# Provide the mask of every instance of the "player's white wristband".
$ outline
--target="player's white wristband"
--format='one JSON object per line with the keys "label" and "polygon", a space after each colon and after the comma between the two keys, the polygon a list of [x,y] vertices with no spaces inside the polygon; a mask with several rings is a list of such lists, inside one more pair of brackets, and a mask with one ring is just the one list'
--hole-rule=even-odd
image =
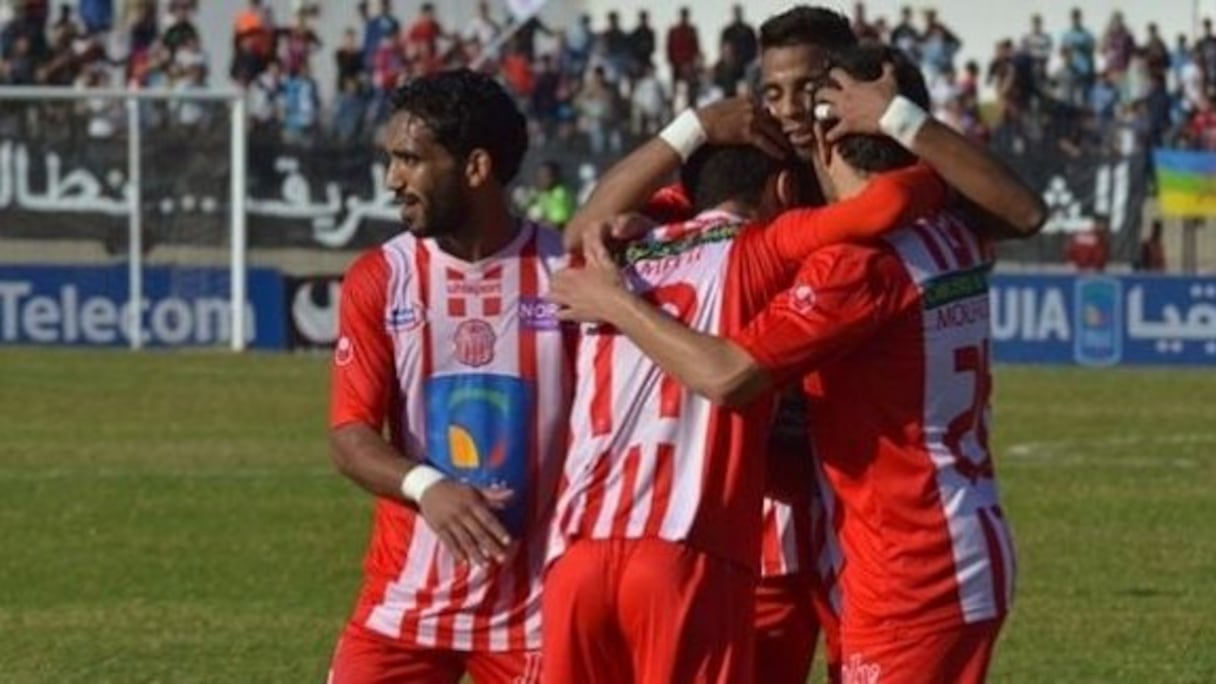
{"label": "player's white wristband", "polygon": [[409,470],[401,482],[401,490],[406,500],[418,502],[426,491],[432,486],[446,477],[442,472],[430,466],[423,464],[418,464]]}
{"label": "player's white wristband", "polygon": [[884,133],[897,141],[906,149],[911,150],[916,135],[928,120],[929,116],[927,112],[915,103],[903,96],[897,95],[890,103],[879,121],[879,127]]}
{"label": "player's white wristband", "polygon": [[693,109],[686,109],[659,133],[659,137],[677,152],[683,161],[687,161],[707,140],[707,135],[702,124]]}

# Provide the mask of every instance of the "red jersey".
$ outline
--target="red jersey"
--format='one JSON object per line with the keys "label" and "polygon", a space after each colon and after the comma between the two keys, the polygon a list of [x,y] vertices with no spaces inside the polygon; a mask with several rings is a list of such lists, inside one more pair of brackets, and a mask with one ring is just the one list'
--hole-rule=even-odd
{"label": "red jersey", "polygon": [[490,259],[468,264],[438,249],[434,241],[403,234],[354,262],[342,286],[339,339],[334,358],[330,426],[361,423],[379,431],[386,425],[392,445],[473,486],[507,486],[516,494],[500,517],[514,538],[505,563],[483,567],[457,563],[413,505],[389,498],[378,498],[371,541],[365,560],[365,581],[352,621],[410,645],[464,651],[532,650],[540,646],[540,595],[545,536],[564,452],[572,378],[565,336],[555,317],[557,307],[542,300],[551,273],[565,262],[560,234],[525,222],[514,241]]}
{"label": "red jersey", "polygon": [[943,214],[893,234],[876,246],[840,245],[822,249],[809,259],[794,283],[736,340],[779,381],[803,378],[811,405],[813,446],[834,494],[833,527],[838,532],[845,562],[840,580],[843,589],[842,626],[857,630],[972,623],[1005,615],[1013,592],[1014,560],[1011,538],[1000,506],[989,447],[990,343],[988,277],[991,250],[953,216]]}
{"label": "red jersey", "polygon": [[[596,330],[581,339],[577,359],[579,380],[572,411],[571,444],[558,503],[550,559],[559,556],[571,539],[656,538],[682,543],[754,570],[760,555],[760,519],[765,482],[765,458],[759,457],[772,420],[771,403],[763,400],[743,411],[728,411],[686,391],[627,339],[609,330]],[[925,170],[885,175],[854,200],[822,209],[788,212],[767,228],[744,227],[741,220],[721,212],[708,212],[691,221],[663,227],[627,253],[626,277],[631,287],[697,330],[725,335],[740,330],[791,279],[803,259],[826,240],[871,233],[941,203],[941,188]]]}

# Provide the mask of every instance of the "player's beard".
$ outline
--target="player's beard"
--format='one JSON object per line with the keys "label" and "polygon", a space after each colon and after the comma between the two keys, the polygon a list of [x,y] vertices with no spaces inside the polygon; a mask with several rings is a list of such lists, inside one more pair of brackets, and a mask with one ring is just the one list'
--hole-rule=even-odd
{"label": "player's beard", "polygon": [[417,217],[414,221],[408,222],[408,229],[416,236],[422,238],[442,238],[457,235],[462,231],[467,215],[467,203],[463,199],[463,193],[458,176],[454,174],[442,181],[429,193],[419,196],[421,200],[416,209]]}

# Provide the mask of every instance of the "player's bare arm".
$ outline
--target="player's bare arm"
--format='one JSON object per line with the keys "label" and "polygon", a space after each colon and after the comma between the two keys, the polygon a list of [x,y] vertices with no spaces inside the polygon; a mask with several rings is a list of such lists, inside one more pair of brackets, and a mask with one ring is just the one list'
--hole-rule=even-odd
{"label": "player's bare arm", "polygon": [[[491,560],[502,561],[511,538],[492,511],[509,501],[511,491],[482,491],[448,478],[433,482],[419,497],[417,504],[424,518],[458,560],[484,564]],[[409,458],[387,443],[378,432],[360,422],[333,428],[329,435],[332,458],[337,469],[357,484],[375,495],[405,500],[401,484],[419,462]]]}
{"label": "player's bare arm", "polygon": [[661,367],[689,389],[719,404],[734,406],[745,405],[773,388],[773,381],[766,371],[741,347],[725,339],[695,331],[628,291],[624,286],[614,264],[592,261],[582,268],[562,270],[553,276],[549,298],[563,306],[558,317],[569,321],[609,324],[626,336]]}
{"label": "player's bare arm", "polygon": [[[644,144],[609,169],[600,180],[588,201],[574,216],[564,231],[566,246],[572,251],[580,250],[589,234],[601,241],[608,230],[606,222],[614,216],[638,210],[679,170],[683,160],[681,153],[659,134]],[[704,142],[718,145],[752,144],[777,157],[784,155],[789,147],[778,121],[749,97],[736,97],[711,104],[696,110],[695,116],[704,134]]]}
{"label": "player's bare arm", "polygon": [[[911,139],[909,149],[939,173],[947,183],[977,207],[989,220],[985,228],[998,238],[1025,238],[1037,234],[1048,216],[1041,197],[1025,184],[1004,164],[984,148],[971,142],[948,126],[929,117]],[[840,88],[826,87],[817,92],[817,102],[830,106],[830,117],[839,121],[827,133],[827,142],[832,143],[849,134],[884,135],[880,121],[898,94],[894,66],[887,64],[880,79],[868,82],[857,81],[840,68],[831,70],[830,77]]]}

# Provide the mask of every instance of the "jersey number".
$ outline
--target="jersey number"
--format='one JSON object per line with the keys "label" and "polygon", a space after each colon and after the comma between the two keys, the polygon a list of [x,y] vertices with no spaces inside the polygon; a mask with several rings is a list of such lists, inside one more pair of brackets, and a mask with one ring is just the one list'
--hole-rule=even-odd
{"label": "jersey number", "polygon": [[[613,429],[611,410],[612,404],[611,369],[617,332],[602,334],[597,344],[595,360],[595,388],[592,401],[592,412],[593,434],[599,436],[611,433]],[[647,302],[663,310],[686,326],[690,325],[696,315],[698,307],[697,290],[690,284],[681,282],[659,286],[641,295]],[[679,418],[682,389],[677,381],[668,374],[663,372],[660,384],[659,418]]]}
{"label": "jersey number", "polygon": [[[978,345],[961,347],[954,350],[954,368],[956,372],[975,374],[971,405],[949,422],[943,442],[954,458],[957,471],[974,484],[979,478],[993,478],[993,467],[988,446],[987,408],[992,388],[990,365],[990,343],[987,339]],[[962,444],[965,438],[972,432],[984,455],[980,462],[972,461],[963,451]]]}

